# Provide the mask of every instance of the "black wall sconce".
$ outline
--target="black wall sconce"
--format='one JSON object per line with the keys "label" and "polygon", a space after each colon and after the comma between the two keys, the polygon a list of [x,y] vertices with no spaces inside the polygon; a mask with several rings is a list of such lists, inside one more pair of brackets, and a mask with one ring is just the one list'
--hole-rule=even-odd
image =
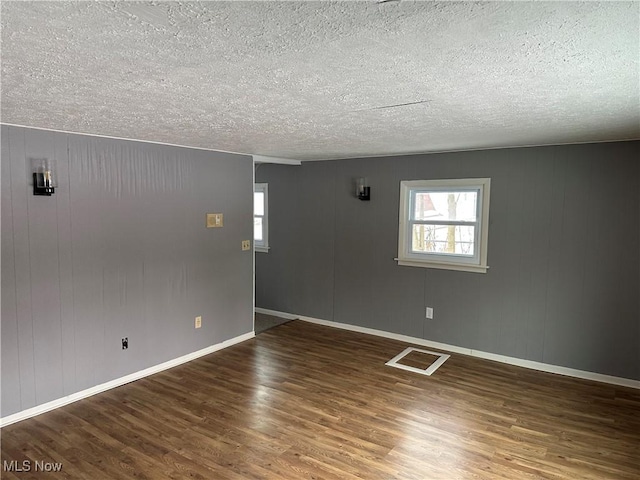
{"label": "black wall sconce", "polygon": [[367,177],[356,178],[356,194],[357,198],[363,201],[370,201],[370,188]]}
{"label": "black wall sconce", "polygon": [[55,188],[57,185],[54,166],[52,160],[45,158],[38,159],[31,159],[31,162],[33,174],[33,195],[50,196],[55,193]]}

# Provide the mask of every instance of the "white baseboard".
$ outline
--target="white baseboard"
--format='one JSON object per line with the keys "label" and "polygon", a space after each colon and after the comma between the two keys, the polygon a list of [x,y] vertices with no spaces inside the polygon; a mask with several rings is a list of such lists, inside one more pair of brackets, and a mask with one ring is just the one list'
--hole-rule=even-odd
{"label": "white baseboard", "polygon": [[255,337],[255,333],[252,331],[247,333],[208,347],[122,377],[90,388],[7,416],[0,419],[0,428],[41,414],[108,390],[180,365]]}
{"label": "white baseboard", "polygon": [[[276,316],[278,317],[292,320],[293,319],[298,319],[301,317],[300,316],[283,312],[266,309],[258,307],[255,308],[255,313],[259,313],[267,315]],[[331,323],[333,322],[328,322]]]}
{"label": "white baseboard", "polygon": [[545,372],[563,375],[583,379],[590,380],[637,389],[640,389],[640,381],[580,370],[549,364],[491,353],[427,340],[419,338],[358,326],[320,319],[259,308],[255,308],[256,312],[289,319],[299,319],[303,321],[361,333],[373,335],[437,349],[449,352],[462,354]]}

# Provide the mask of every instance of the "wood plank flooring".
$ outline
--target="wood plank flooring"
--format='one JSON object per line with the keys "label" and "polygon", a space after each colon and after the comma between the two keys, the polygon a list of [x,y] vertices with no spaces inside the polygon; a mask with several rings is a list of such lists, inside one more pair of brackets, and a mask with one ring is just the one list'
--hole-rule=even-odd
{"label": "wood plank flooring", "polygon": [[[189,363],[1,429],[1,462],[31,462],[31,472],[2,472],[2,479],[54,478],[223,479],[409,479],[640,479],[640,391],[548,374],[454,354],[430,378],[383,365],[407,346],[401,342],[295,321],[264,332],[256,338]],[[34,472],[35,461],[63,463],[58,473]]]}
{"label": "wood plank flooring", "polygon": [[265,331],[271,328],[273,328],[291,320],[270,315],[262,314],[256,314],[254,321],[254,330],[256,335]]}

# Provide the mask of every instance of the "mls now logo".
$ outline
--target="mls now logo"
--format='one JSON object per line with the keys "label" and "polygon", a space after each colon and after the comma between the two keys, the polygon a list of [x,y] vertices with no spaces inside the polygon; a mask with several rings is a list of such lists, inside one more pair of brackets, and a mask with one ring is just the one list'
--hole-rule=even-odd
{"label": "mls now logo", "polygon": [[3,470],[9,472],[28,472],[32,471],[53,472],[58,472],[62,470],[62,463],[54,462],[37,461],[33,462],[29,460],[25,460],[19,463],[17,460],[8,461],[4,460],[3,463]]}

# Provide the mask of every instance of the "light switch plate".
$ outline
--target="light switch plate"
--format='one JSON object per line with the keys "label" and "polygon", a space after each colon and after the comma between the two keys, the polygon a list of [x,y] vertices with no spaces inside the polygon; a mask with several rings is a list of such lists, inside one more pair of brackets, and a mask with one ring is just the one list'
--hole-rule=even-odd
{"label": "light switch plate", "polygon": [[242,249],[243,251],[250,250],[251,248],[251,241],[249,240],[243,240],[242,243]]}
{"label": "light switch plate", "polygon": [[207,228],[216,228],[223,227],[223,214],[221,213],[208,213],[206,217],[206,224]]}
{"label": "light switch plate", "polygon": [[202,318],[201,316],[197,316],[196,318],[195,316],[195,328],[197,329],[201,328],[202,322]]}

